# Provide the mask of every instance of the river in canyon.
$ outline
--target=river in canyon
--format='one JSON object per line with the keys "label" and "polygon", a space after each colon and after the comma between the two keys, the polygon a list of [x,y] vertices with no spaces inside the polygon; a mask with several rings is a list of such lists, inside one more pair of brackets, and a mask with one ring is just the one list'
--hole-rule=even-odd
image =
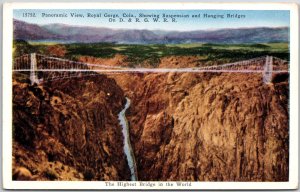
{"label": "river in canyon", "polygon": [[126,98],[126,104],[123,110],[119,113],[118,118],[122,127],[122,133],[124,137],[124,151],[127,158],[129,169],[130,167],[131,177],[131,181],[136,181],[138,180],[137,175],[137,170],[134,155],[131,145],[129,134],[129,126],[125,115],[126,111],[130,106],[130,102],[131,103],[129,98]]}

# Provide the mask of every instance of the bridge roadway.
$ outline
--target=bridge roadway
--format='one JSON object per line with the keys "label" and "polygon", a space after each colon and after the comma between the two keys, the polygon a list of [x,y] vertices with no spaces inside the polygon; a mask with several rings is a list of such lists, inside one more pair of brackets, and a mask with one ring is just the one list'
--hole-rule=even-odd
{"label": "bridge roadway", "polygon": [[[261,73],[263,77],[263,83],[270,83],[272,80],[272,74],[277,73],[288,73],[289,71],[287,61],[271,56],[264,56],[242,61],[232,62],[234,63],[227,63],[219,65],[199,67],[185,68],[132,68],[117,66],[111,66],[100,64],[93,64],[85,63],[63,59],[45,56],[34,53],[31,53],[20,57],[15,60],[13,71],[16,72],[30,72],[30,79],[32,84],[41,82],[40,80],[56,79],[70,77],[74,77],[74,73],[78,72],[78,77],[85,75],[93,75],[101,73],[157,73],[178,72],[198,73],[202,72],[219,73]],[[39,73],[40,71],[45,78],[39,79]]]}
{"label": "bridge roadway", "polygon": [[[228,70],[224,69],[225,70],[219,69],[207,69],[187,68],[158,68],[132,68],[124,69],[126,68],[122,69],[38,69],[34,71],[37,72],[88,72],[109,73],[157,73],[178,72],[186,72],[197,73],[202,72],[227,73],[262,73],[264,72],[263,68],[262,70],[258,70],[236,69],[237,70],[232,69]],[[12,71],[19,72],[29,72],[32,70],[30,69],[16,69]],[[272,71],[272,73],[285,73],[290,72],[287,70],[279,70],[275,71]]]}

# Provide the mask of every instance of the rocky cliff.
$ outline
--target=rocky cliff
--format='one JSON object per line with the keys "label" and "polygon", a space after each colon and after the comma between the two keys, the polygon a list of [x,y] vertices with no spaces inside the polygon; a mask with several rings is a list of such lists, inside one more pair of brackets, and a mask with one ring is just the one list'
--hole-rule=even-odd
{"label": "rocky cliff", "polygon": [[261,74],[222,74],[204,73],[200,74],[186,73],[169,73],[167,74],[135,74],[114,76],[117,82],[123,89],[133,102],[126,115],[129,121],[131,130],[131,138],[137,162],[138,172],[140,180],[228,181],[288,181],[289,146],[288,81],[286,75],[275,77],[272,84],[263,84]]}
{"label": "rocky cliff", "polygon": [[49,82],[42,85],[35,85],[31,86],[28,82],[13,80],[13,179],[18,180],[130,180],[130,173],[123,150],[123,137],[118,119],[118,114],[122,109],[125,103],[125,99],[123,92],[113,79],[110,79],[103,75],[99,75],[94,77],[76,78],[65,80]]}
{"label": "rocky cliff", "polygon": [[123,138],[117,116],[125,103],[125,96],[130,98],[131,104],[126,113],[130,129],[130,137],[136,161],[139,180],[168,181],[287,181],[289,172],[289,117],[288,106],[289,90],[288,76],[284,74],[275,76],[270,84],[263,84],[261,74],[223,73],[148,73],[113,74],[62,81],[49,82],[41,86],[32,86],[25,82],[13,81],[13,122],[14,136],[13,151],[14,179],[65,180],[130,180],[130,174],[123,150]]}

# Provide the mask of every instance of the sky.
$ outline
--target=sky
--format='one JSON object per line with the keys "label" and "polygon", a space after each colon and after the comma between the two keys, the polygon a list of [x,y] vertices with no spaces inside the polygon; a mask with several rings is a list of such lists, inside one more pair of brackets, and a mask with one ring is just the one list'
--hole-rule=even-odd
{"label": "sky", "polygon": [[[114,10],[76,9],[31,9],[19,9],[14,11],[14,18],[23,21],[42,25],[56,23],[84,26],[103,27],[122,29],[137,29],[160,30],[193,31],[191,30],[206,30],[224,28],[239,28],[262,27],[290,27],[289,11],[283,10],[202,10]],[[34,13],[36,17],[28,17],[27,13]],[[175,19],[172,23],[172,18],[165,16],[176,15]],[[81,15],[84,17],[72,17],[72,12],[75,15]],[[147,15],[153,17],[141,17],[141,14]],[[158,20],[154,21],[153,18],[157,18],[158,15]],[[164,22],[164,18],[169,22]],[[60,14],[60,18],[56,16]],[[140,22],[136,22],[137,18]]]}

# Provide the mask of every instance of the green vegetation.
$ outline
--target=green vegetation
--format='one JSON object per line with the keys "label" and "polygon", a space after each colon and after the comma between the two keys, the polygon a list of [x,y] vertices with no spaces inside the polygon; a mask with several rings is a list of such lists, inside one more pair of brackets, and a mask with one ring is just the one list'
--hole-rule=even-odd
{"label": "green vegetation", "polygon": [[22,55],[37,51],[35,47],[31,45],[27,42],[23,40],[14,40],[13,45],[13,55],[14,57],[18,57]]}
{"label": "green vegetation", "polygon": [[[212,44],[208,43],[200,44],[202,43],[184,44],[157,44],[147,45],[103,43],[73,43],[69,44],[56,44],[66,49],[65,57],[73,60],[81,56],[88,56],[106,58],[110,58],[117,54],[123,55],[127,57],[127,62],[132,66],[141,65],[141,63],[147,63],[155,67],[156,67],[162,57],[171,56],[198,56],[200,64],[210,65],[213,64],[219,64],[249,59],[266,55],[272,55],[289,61],[289,50],[288,43],[275,43],[253,44]],[[14,41],[15,57],[26,52],[35,52],[43,54],[49,54],[49,46],[56,46],[51,43],[36,43],[30,44],[23,41]]]}

